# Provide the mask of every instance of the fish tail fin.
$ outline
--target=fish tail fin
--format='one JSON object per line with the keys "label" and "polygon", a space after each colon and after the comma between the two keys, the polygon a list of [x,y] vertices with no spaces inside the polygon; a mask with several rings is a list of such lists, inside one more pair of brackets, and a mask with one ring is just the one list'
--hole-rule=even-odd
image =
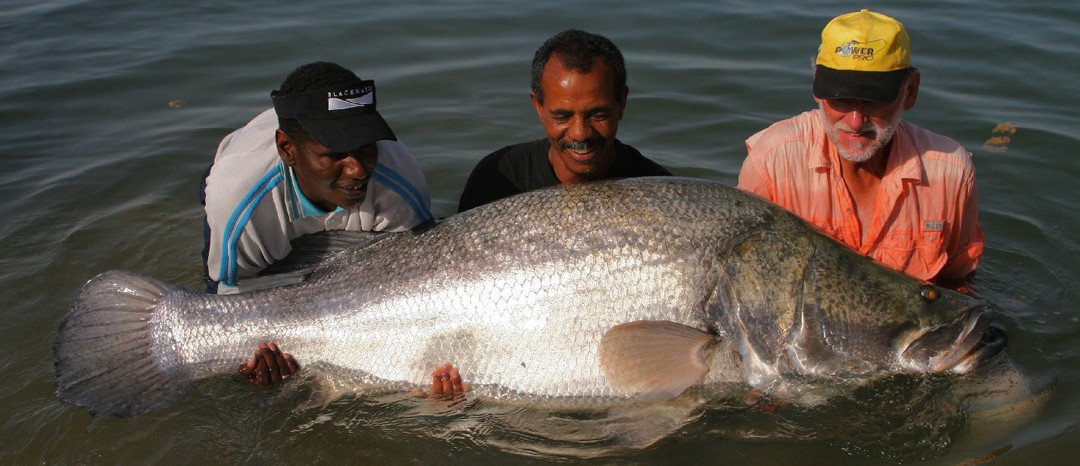
{"label": "fish tail fin", "polygon": [[60,398],[84,408],[94,415],[103,414],[119,416],[128,416],[146,412],[162,407],[182,393],[191,380],[179,370],[161,367],[154,352],[151,317],[163,296],[179,288],[159,280],[130,272],[112,271],[101,274],[88,281],[60,326],[54,347],[57,393]]}

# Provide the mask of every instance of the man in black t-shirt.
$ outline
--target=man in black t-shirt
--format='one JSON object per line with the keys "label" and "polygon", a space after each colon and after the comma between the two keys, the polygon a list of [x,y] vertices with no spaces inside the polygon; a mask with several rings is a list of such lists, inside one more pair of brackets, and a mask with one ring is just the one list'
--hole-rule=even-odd
{"label": "man in black t-shirt", "polygon": [[616,139],[617,128],[625,108],[628,91],[624,61],[618,47],[604,37],[577,30],[566,30],[550,38],[537,50],[532,63],[532,101],[547,134],[547,138],[505,147],[487,156],[479,162],[470,175],[459,202],[459,212],[516,194],[548,186],[604,179],[659,175],[672,175],[665,168],[643,156],[640,152]]}

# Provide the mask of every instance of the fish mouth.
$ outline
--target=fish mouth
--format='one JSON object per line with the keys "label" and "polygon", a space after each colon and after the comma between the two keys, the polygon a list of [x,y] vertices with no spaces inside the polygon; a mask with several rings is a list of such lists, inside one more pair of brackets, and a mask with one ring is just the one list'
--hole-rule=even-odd
{"label": "fish mouth", "polygon": [[1006,345],[1007,337],[1003,329],[992,323],[992,313],[983,306],[976,306],[963,313],[952,323],[928,330],[911,342],[902,353],[903,358],[922,370],[935,373],[943,372],[966,373],[1001,351]]}

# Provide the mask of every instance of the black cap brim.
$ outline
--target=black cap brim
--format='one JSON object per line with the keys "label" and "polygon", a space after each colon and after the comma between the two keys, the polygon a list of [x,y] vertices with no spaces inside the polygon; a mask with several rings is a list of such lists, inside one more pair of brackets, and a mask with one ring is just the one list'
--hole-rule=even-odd
{"label": "black cap brim", "polygon": [[336,119],[318,120],[297,120],[316,142],[334,151],[341,152],[348,152],[363,147],[380,140],[397,140],[396,136],[383,118],[377,113],[366,113]]}
{"label": "black cap brim", "polygon": [[837,70],[821,65],[817,65],[815,73],[813,87],[814,96],[821,99],[857,99],[880,103],[888,103],[894,101],[898,95],[905,78],[909,73],[909,69],[905,69],[883,72]]}

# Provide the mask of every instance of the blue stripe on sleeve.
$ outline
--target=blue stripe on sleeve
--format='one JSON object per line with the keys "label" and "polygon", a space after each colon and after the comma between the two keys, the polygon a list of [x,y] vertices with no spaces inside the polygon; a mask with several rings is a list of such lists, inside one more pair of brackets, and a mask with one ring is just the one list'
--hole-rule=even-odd
{"label": "blue stripe on sleeve", "polygon": [[373,175],[374,180],[388,187],[400,196],[412,210],[417,219],[422,223],[430,221],[434,219],[419,189],[417,188],[404,177],[386,166],[381,165],[376,165],[376,169]]}
{"label": "blue stripe on sleeve", "polygon": [[237,269],[237,245],[244,228],[249,221],[252,213],[262,199],[269,192],[283,179],[280,168],[276,167],[267,173],[249,192],[239,204],[230,217],[224,232],[221,262],[219,272],[219,281],[230,286],[235,286]]}

